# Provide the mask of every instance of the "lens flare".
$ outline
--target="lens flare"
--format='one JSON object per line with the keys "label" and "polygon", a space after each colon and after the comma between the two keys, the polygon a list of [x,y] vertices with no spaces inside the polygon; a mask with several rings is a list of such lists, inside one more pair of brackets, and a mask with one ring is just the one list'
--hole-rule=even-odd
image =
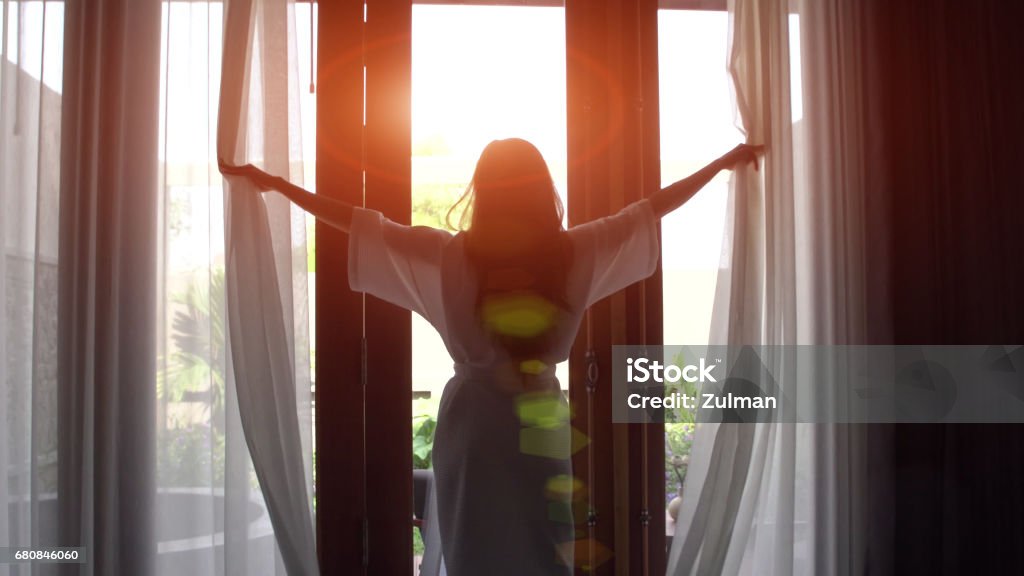
{"label": "lens flare", "polygon": [[517,411],[521,424],[526,427],[536,427],[550,429],[558,428],[564,426],[571,417],[571,411],[567,403],[561,401],[561,392],[541,391],[521,394],[517,398]]}
{"label": "lens flare", "polygon": [[556,308],[552,303],[540,296],[530,293],[491,296],[482,306],[482,316],[486,325],[492,332],[505,336],[524,338],[531,338],[543,334],[553,325]]}

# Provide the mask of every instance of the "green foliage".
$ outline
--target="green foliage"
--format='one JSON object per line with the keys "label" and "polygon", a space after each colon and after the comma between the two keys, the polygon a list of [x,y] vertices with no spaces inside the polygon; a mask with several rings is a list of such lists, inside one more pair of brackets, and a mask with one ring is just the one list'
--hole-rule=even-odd
{"label": "green foliage", "polygon": [[413,458],[413,464],[415,469],[426,469],[431,468],[432,462],[432,453],[434,437],[436,428],[436,419],[432,415],[424,414],[413,417],[413,434],[412,438]]}
{"label": "green foliage", "polygon": [[[677,495],[681,496],[686,475],[688,469],[691,450],[696,428],[696,408],[679,408],[665,411],[665,468],[666,504]],[[666,385],[666,394],[676,392],[687,395],[692,398],[698,398],[700,391],[697,384],[681,380],[676,383]],[[692,362],[684,357],[682,349],[668,363],[682,366]]]}
{"label": "green foliage", "polygon": [[423,556],[425,548],[419,528],[413,527],[413,556]]}
{"label": "green foliage", "polygon": [[436,416],[438,409],[438,399],[426,399],[422,398],[413,400],[412,434],[413,456],[414,469],[427,469],[432,467],[432,454],[435,432],[437,423]]}
{"label": "green foliage", "polygon": [[182,428],[171,428],[162,432],[163,436],[158,444],[157,476],[160,487],[186,487],[219,486],[224,482],[224,434],[205,425],[194,425]]}
{"label": "green foliage", "polygon": [[412,156],[445,156],[450,155],[451,151],[449,146],[442,135],[438,134],[433,134],[425,138],[422,138],[412,144]]}
{"label": "green foliage", "polygon": [[180,190],[176,193],[172,190],[169,200],[167,215],[167,226],[173,236],[177,237],[190,230],[191,202],[189,196],[183,196]]}
{"label": "green foliage", "polygon": [[157,389],[158,397],[165,402],[182,402],[192,395],[202,395],[207,404],[209,420],[216,430],[223,430],[226,355],[225,322],[225,277],[223,267],[212,271],[208,281],[192,282],[185,292],[172,297],[172,301],[182,306],[174,315],[172,322],[173,331],[172,338],[173,351],[168,359],[167,371],[158,374]]}
{"label": "green foliage", "polygon": [[[665,409],[665,422],[678,423],[695,424],[696,408],[688,408],[680,407],[673,409]],[[666,396],[672,393],[679,393],[687,396],[691,398],[699,398],[699,390],[697,383],[689,382],[682,379],[674,383],[665,383],[665,392]],[[680,350],[668,363],[678,366],[683,366],[688,363]]]}
{"label": "green foliage", "polygon": [[[450,229],[446,221],[447,213],[465,191],[466,185],[462,183],[440,183],[417,186],[413,194],[413,201],[411,223],[415,225],[429,226],[441,229]],[[453,221],[457,225],[458,212],[453,217]]]}
{"label": "green foliage", "polygon": [[173,487],[214,486],[222,484],[224,479],[224,424],[226,348],[225,331],[225,299],[224,270],[220,268],[212,271],[209,277],[192,283],[184,292],[174,295],[171,301],[178,305],[172,320],[171,352],[167,360],[167,369],[158,373],[157,390],[159,399],[165,404],[187,402],[200,405],[205,411],[205,422],[168,427],[161,431],[158,453],[158,477],[161,486]]}
{"label": "green foliage", "polygon": [[696,426],[692,423],[671,423],[665,425],[665,460],[666,482],[666,505],[674,496],[682,494],[682,489],[689,463],[689,459]]}
{"label": "green foliage", "polygon": [[[436,406],[428,400],[416,400],[414,404],[414,413],[412,425],[413,469],[427,469],[432,467],[432,450],[437,421],[434,415],[436,411]],[[419,529],[413,527],[413,554],[421,556],[424,552],[424,546]]]}

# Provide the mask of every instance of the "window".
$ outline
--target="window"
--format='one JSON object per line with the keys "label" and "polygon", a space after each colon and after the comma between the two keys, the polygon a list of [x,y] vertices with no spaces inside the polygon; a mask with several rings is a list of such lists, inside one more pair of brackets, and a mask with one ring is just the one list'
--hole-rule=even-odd
{"label": "window", "polygon": [[[729,16],[722,5],[721,11],[659,10],[659,71],[662,186],[670,184],[693,173],[744,139],[733,113],[732,82],[727,68]],[[725,230],[729,174],[719,175],[684,206],[662,220],[662,240],[664,343],[676,345],[707,345]],[[666,519],[668,536],[675,530],[671,516],[677,509],[687,468],[696,424],[684,423],[665,424],[665,500],[670,517]],[[791,45],[792,120],[795,124],[802,118],[801,77],[798,14],[790,15]]]}
{"label": "window", "polygon": [[[668,185],[695,172],[744,139],[733,120],[730,80],[726,65],[728,45],[728,14],[718,11],[660,10],[658,16],[661,161],[662,185]],[[662,245],[664,340],[666,344],[707,345],[720,261],[728,195],[728,174],[722,173],[682,207],[662,220]],[[691,422],[665,424],[665,490],[667,543],[671,543],[696,426]]]}
{"label": "window", "polygon": [[[157,471],[158,499],[184,512],[158,516],[158,574],[179,574],[182,566],[211,560],[219,534],[216,519],[225,508],[225,494],[239,491],[236,483],[229,488],[228,461],[248,450],[228,433],[231,423],[225,395],[228,357],[224,275],[225,271],[223,181],[215,163],[224,13],[223,3],[164,1],[162,9],[159,157],[162,229],[158,251],[158,348]],[[315,185],[315,95],[310,93],[311,63],[312,3],[295,3],[293,15],[297,34],[296,51],[300,87],[301,145],[303,165],[293,166],[290,177],[310,189]],[[250,501],[249,556],[261,559],[274,558],[273,532],[250,464],[248,485]],[[292,212],[294,258],[308,273],[309,311],[314,311],[311,220],[295,207]],[[312,315],[295,323],[309,329],[305,337],[312,345],[314,330]],[[300,234],[306,221],[308,231],[305,238]]]}
{"label": "window", "polygon": [[[566,202],[566,123],[564,10],[559,7],[413,5],[412,32],[412,223],[445,228],[447,211],[466,190],[481,151],[491,140],[519,136],[535,144],[546,158],[562,200]],[[412,315],[412,343],[414,467],[429,468],[433,428],[442,391],[452,374],[452,362],[437,332],[420,316]],[[564,390],[568,387],[567,363],[560,363],[556,372]],[[414,553],[423,553],[418,531],[414,533]]]}

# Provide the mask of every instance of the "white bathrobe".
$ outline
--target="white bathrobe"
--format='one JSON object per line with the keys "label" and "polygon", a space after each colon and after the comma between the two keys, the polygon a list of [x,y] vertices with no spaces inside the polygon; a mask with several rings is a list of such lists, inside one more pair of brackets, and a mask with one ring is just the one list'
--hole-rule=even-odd
{"label": "white bathrobe", "polygon": [[[429,516],[428,523],[438,522],[444,568],[449,576],[572,574],[574,529],[568,510],[569,496],[559,489],[571,475],[569,422],[554,413],[567,414],[554,373],[556,363],[566,360],[587,306],[654,273],[660,252],[656,230],[656,218],[649,201],[641,199],[614,215],[568,229],[574,255],[567,276],[566,296],[570,308],[557,318],[555,344],[545,359],[548,369],[532,379],[531,391],[524,391],[521,372],[507,368],[504,354],[482,326],[475,309],[476,282],[464,254],[464,235],[427,227],[399,225],[372,210],[356,208],[350,229],[349,286],[420,314],[438,331],[454,363],[454,374],[442,393],[433,452],[437,514]],[[537,417],[538,410],[552,418]]]}

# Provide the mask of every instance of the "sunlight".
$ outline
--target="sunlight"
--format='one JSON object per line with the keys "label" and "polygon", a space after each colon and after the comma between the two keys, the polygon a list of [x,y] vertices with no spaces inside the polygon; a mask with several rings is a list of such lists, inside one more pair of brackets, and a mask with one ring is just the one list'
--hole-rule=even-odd
{"label": "sunlight", "polygon": [[[412,47],[412,223],[446,228],[445,214],[467,188],[480,153],[491,140],[516,136],[534,143],[546,159],[560,196],[566,202],[566,101],[564,9],[547,7],[414,5]],[[423,318],[413,315],[413,388],[419,397],[430,395],[425,410],[435,413],[445,383],[451,378],[452,362],[439,335]],[[568,386],[567,367],[563,362],[556,371],[563,388]]]}
{"label": "sunlight", "polygon": [[[693,173],[743,140],[743,135],[736,127],[733,112],[731,86],[727,68],[728,16],[723,12],[705,11],[659,10],[659,78],[661,163],[662,185],[668,185]],[[707,342],[714,294],[722,248],[729,174],[723,172],[681,208],[662,219],[662,243],[664,342],[674,344],[698,344]]]}
{"label": "sunlight", "polygon": [[412,133],[414,156],[448,156],[473,163],[486,144],[497,138],[518,137],[533,142],[551,163],[565,157],[565,60],[551,55],[564,54],[564,11],[560,8],[414,5]]}

